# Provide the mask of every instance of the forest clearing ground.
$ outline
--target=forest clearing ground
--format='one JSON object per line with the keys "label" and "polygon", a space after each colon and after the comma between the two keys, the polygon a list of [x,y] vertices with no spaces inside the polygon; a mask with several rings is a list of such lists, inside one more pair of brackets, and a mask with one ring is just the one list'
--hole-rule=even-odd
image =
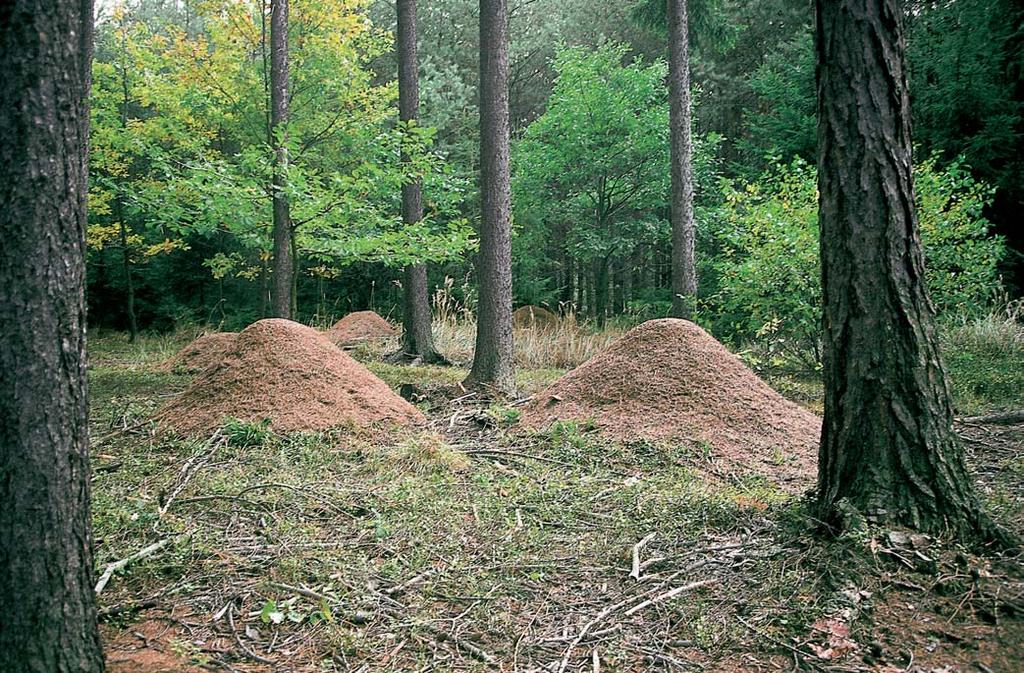
{"label": "forest clearing ground", "polygon": [[[190,379],[155,367],[189,339],[147,339],[127,349],[118,336],[93,338],[91,370],[94,530],[98,570],[165,538],[169,546],[118,571],[99,597],[111,671],[438,671],[461,670],[548,671],[1015,671],[1024,659],[1024,574],[1017,559],[984,558],[932,540],[888,532],[821,543],[802,504],[763,479],[712,463],[702,448],[637,442],[611,445],[581,424],[564,424],[542,433],[514,432],[519,408],[430,393],[459,382],[464,369],[365,364],[394,387],[411,382],[427,391],[421,405],[432,427],[389,437],[342,431],[275,436],[243,424],[228,428],[212,442],[157,437],[146,419]],[[1024,534],[1024,427],[963,427],[973,467],[994,514]],[[519,387],[532,394],[559,376],[557,369],[521,372]]]}

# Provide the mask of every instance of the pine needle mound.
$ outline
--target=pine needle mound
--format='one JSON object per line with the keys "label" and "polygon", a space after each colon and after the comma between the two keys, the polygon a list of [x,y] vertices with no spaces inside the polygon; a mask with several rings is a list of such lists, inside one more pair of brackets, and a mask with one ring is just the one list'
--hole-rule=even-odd
{"label": "pine needle mound", "polygon": [[513,325],[518,328],[545,330],[552,330],[557,328],[560,321],[558,315],[547,309],[539,306],[528,305],[520,308],[513,312]]}
{"label": "pine needle mound", "polygon": [[220,366],[235,350],[238,334],[231,332],[205,334],[197,338],[171,358],[162,364],[158,369],[188,374],[197,374],[213,367]]}
{"label": "pine needle mound", "polygon": [[271,428],[278,432],[323,430],[340,426],[407,426],[422,423],[425,418],[417,409],[393,392],[387,384],[338,348],[315,329],[282,318],[257,321],[238,334],[236,350],[221,367],[208,370],[196,379],[191,387],[164,407],[156,416],[159,425],[182,434],[210,434],[231,418],[249,422],[259,422],[269,418]]}
{"label": "pine needle mound", "polygon": [[815,414],[783,398],[720,343],[698,326],[683,319],[651,320],[635,328],[586,363],[564,376],[535,398],[524,412],[523,421],[527,426],[543,428],[559,420],[594,421],[603,434],[620,439],[686,440],[711,451],[709,459],[744,465],[781,482],[806,482],[815,472],[821,421]]}
{"label": "pine needle mound", "polygon": [[389,322],[374,311],[359,311],[348,314],[325,332],[326,337],[339,346],[351,345],[372,339],[385,338],[397,335],[397,331]]}

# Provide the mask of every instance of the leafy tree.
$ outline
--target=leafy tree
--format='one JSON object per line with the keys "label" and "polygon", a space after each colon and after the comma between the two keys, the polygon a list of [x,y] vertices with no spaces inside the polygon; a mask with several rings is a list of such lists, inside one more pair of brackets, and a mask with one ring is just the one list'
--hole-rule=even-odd
{"label": "leafy tree", "polygon": [[157,258],[187,247],[181,238],[154,224],[146,215],[144,204],[148,198],[167,188],[166,180],[154,170],[153,158],[160,152],[172,151],[181,156],[196,156],[205,149],[205,139],[194,126],[166,116],[156,117],[147,104],[147,89],[143,74],[153,62],[139,45],[154,37],[148,27],[136,21],[126,6],[120,5],[114,8],[111,22],[101,26],[96,39],[98,56],[92,68],[90,167],[90,223],[86,234],[91,262],[103,266],[105,252],[115,253],[121,270],[130,339],[134,340],[138,330],[136,292],[139,270]]}
{"label": "leafy tree", "polygon": [[4,288],[0,304],[0,478],[0,569],[0,588],[10,605],[0,630],[0,645],[5,669],[28,673],[100,673],[104,666],[93,593],[86,381],[84,274],[84,239],[86,223],[90,59],[92,55],[92,3],[66,0],[42,2],[19,0],[0,5],[0,135],[0,161],[5,174],[0,191],[0,285]]}
{"label": "leafy tree", "polygon": [[[624,64],[627,47],[611,44],[592,50],[573,46],[560,51],[554,63],[558,75],[547,111],[530,126],[516,148],[515,193],[521,240],[519,259],[526,261],[539,250],[535,243],[546,238],[552,242],[554,258],[583,272],[593,269],[594,315],[601,323],[610,310],[609,295],[610,275],[616,259],[629,255],[639,246],[665,240],[668,234],[666,216],[669,188],[669,145],[668,98],[665,83],[667,68],[662,60],[648,64],[639,59]],[[696,174],[698,179],[709,174],[710,153],[707,139],[695,139]]]}
{"label": "leafy tree", "polygon": [[800,32],[791,40],[778,46],[749,77],[748,84],[756,96],[756,102],[744,114],[745,134],[736,144],[745,153],[744,174],[755,175],[766,167],[765,162],[778,158],[788,162],[797,157],[811,163],[815,160],[817,149],[814,51],[811,32]]}
{"label": "leafy tree", "polygon": [[[133,230],[146,245],[164,245],[164,239],[184,242],[171,259],[184,260],[184,247],[205,251],[206,264],[222,292],[227,279],[258,285],[260,307],[254,318],[266,314],[270,295],[274,195],[287,196],[292,224],[292,256],[299,267],[338,267],[360,261],[385,261],[397,267],[411,261],[451,258],[472,244],[471,233],[458,208],[466,193],[465,184],[433,149],[433,131],[422,126],[409,133],[395,125],[394,85],[378,85],[368,63],[387,50],[390,38],[367,22],[363,0],[338,3],[293,2],[290,7],[291,112],[284,135],[270,133],[270,61],[268,5],[262,1],[242,3],[213,1],[197,5],[203,30],[191,33],[172,23],[161,23],[158,30],[136,21],[128,29],[128,50],[135,62],[130,123],[122,134],[113,115],[97,116],[99,138],[122,135],[122,143],[136,153],[131,180],[111,179],[111,185],[127,195]],[[427,217],[417,226],[402,227],[398,192],[413,176],[423,176]],[[277,168],[274,142],[280,137],[289,156],[284,174]],[[109,227],[112,218],[99,209],[94,224]],[[96,148],[101,163],[108,160],[107,143]],[[116,75],[116,49],[109,52]],[[277,175],[284,188],[272,188]]]}

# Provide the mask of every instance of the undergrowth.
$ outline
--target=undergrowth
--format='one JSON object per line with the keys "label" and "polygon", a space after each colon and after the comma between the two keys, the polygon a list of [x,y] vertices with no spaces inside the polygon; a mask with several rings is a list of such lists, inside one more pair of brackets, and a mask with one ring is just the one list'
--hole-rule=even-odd
{"label": "undergrowth", "polygon": [[[288,671],[409,670],[490,670],[471,647],[521,670],[556,670],[567,656],[570,670],[591,669],[595,650],[603,670],[630,670],[638,661],[672,670],[674,659],[708,670],[745,670],[795,654],[803,667],[826,667],[814,648],[825,648],[839,616],[863,644],[875,637],[873,607],[894,588],[889,578],[905,572],[897,556],[884,555],[874,534],[822,544],[804,504],[766,479],[717,461],[711,447],[674,442],[608,442],[587,422],[558,424],[543,432],[525,432],[518,427],[518,407],[511,402],[471,410],[431,407],[432,428],[393,435],[344,430],[282,435],[258,424],[229,421],[212,439],[183,439],[155,433],[147,419],[167,398],[187,385],[189,378],[153,368],[188,337],[144,337],[131,348],[105,335],[92,341],[93,517],[97,571],[159,540],[171,540],[166,548],[117,572],[99,599],[111,627],[131,623],[133,604],[154,604],[188,617],[190,633],[174,637],[175,652],[192,663],[229,671],[250,657],[236,647],[235,635],[253,652]],[[402,383],[454,385],[466,375],[460,367],[400,367],[373,360],[380,353],[368,347],[355,354],[395,388]],[[1009,520],[1020,521],[1019,458],[1008,454],[987,473],[986,495]],[[701,585],[628,616],[621,610],[592,628],[600,636],[573,647],[573,636],[612,605],[639,606],[643,600],[695,581]],[[522,368],[518,384],[534,391],[561,374],[559,368]],[[775,381],[783,392],[813,405],[814,388],[795,378]],[[947,602],[971,607],[992,597],[969,582]],[[630,578],[633,550],[643,540],[641,581]],[[897,648],[886,640],[880,657],[898,661]],[[957,336],[973,354],[984,350]],[[848,659],[843,670],[863,670]],[[916,586],[920,578],[897,580]]]}

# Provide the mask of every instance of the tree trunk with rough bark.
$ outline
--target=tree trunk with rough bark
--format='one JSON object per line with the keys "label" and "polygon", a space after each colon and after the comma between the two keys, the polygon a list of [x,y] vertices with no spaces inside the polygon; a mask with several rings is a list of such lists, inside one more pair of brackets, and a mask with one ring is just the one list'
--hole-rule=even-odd
{"label": "tree trunk with rough bark", "polygon": [[0,326],[0,517],[0,592],[7,606],[0,629],[0,657],[6,670],[22,673],[99,673],[104,666],[93,593],[86,387],[84,264],[87,183],[88,111],[93,14],[91,0],[16,0],[0,4],[0,164]]}
{"label": "tree trunk with rough bark", "polygon": [[991,527],[980,508],[954,427],[950,393],[937,342],[933,308],[926,291],[923,258],[915,211],[912,175],[910,113],[902,30],[902,6],[899,0],[817,0],[816,35],[818,78],[820,237],[822,263],[825,412],[819,460],[817,506],[822,520],[841,526],[857,513],[876,523],[904,525],[934,533],[950,532],[967,537],[991,534]]}
{"label": "tree trunk with rough bark", "polygon": [[288,5],[288,0],[271,0],[271,23],[270,27],[271,61],[270,75],[271,105],[270,139],[275,153],[275,168],[272,182],[273,218],[273,263],[272,308],[275,317],[291,319],[293,302],[294,264],[292,246],[293,235],[289,201],[285,191],[288,153],[284,135],[289,115]]}
{"label": "tree trunk with rough bark", "polygon": [[695,225],[693,208],[694,194],[692,167],[692,149],[688,14],[688,0],[668,0],[670,128],[671,179],[672,265],[672,313],[674,317],[687,318],[691,316],[697,293],[697,279],[695,257]]}
{"label": "tree trunk with rough bark", "polygon": [[[402,350],[405,355],[418,358],[428,364],[446,361],[436,350],[433,339],[427,268],[425,264],[411,264],[403,270],[403,329]],[[397,0],[397,37],[399,56],[399,97],[400,119],[404,122],[417,122],[419,113],[419,94],[417,40],[417,0]],[[423,219],[422,190],[422,181],[418,179],[402,185],[402,214],[404,223],[415,224]]]}
{"label": "tree trunk with rough bark", "polygon": [[466,381],[467,385],[487,387],[501,393],[511,393],[514,388],[514,363],[512,321],[510,169],[509,160],[508,51],[508,21],[506,0],[480,0],[480,108],[481,126],[480,187],[482,215],[477,271],[479,288],[478,299],[476,347],[472,369]]}

